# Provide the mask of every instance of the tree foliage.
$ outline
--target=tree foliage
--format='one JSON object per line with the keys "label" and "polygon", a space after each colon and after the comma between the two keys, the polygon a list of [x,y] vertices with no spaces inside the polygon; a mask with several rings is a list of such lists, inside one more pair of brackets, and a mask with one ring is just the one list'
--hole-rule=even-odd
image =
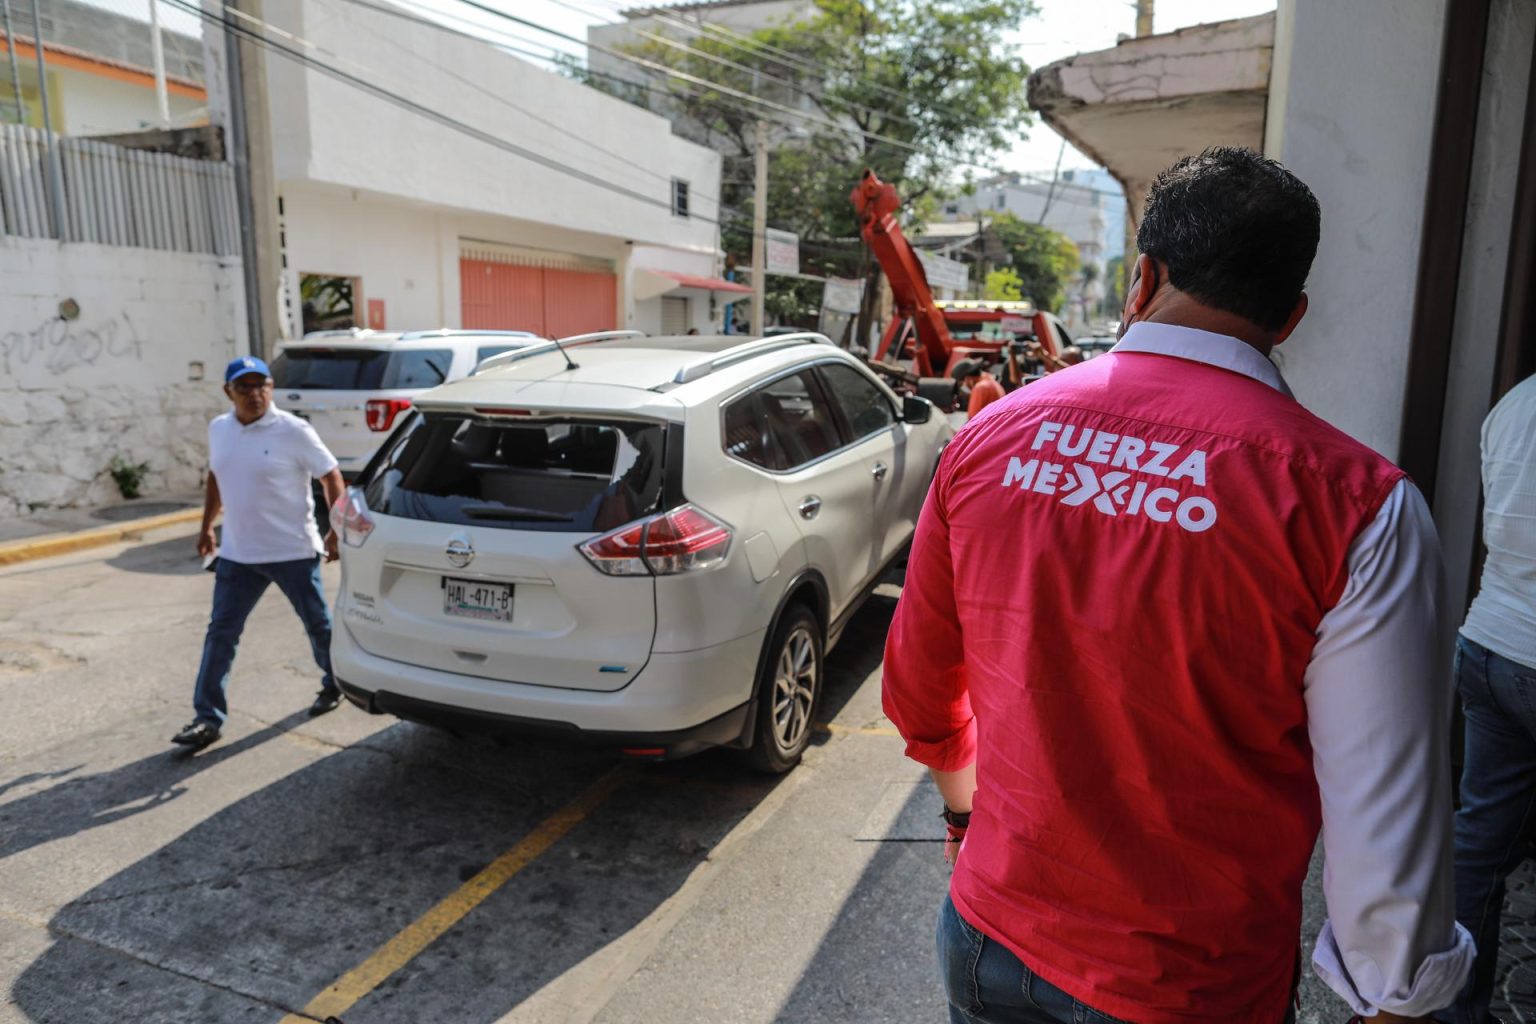
{"label": "tree foliage", "polygon": [[1010,268],[1001,268],[987,273],[985,280],[983,297],[988,300],[1001,301],[1016,301],[1023,298],[1022,281],[1019,275]]}
{"label": "tree foliage", "polygon": [[989,225],[1011,258],[1010,267],[1018,276],[1023,297],[1032,300],[1037,307],[1052,311],[1060,310],[1068,287],[1079,274],[1080,257],[1076,245],[1062,233],[1040,225],[1024,221],[1009,213],[1001,213]]}
{"label": "tree foliage", "polygon": [[[1015,47],[999,41],[1035,10],[1032,0],[815,0],[815,13],[808,18],[751,32],[749,40],[705,29],[693,34],[663,19],[622,49],[649,70],[628,66],[622,78],[589,70],[573,71],[590,84],[670,117],[677,133],[723,153],[722,244],[734,261],[747,262],[751,249],[750,216],[756,122],[770,123],[769,226],[797,232],[804,241],[801,264],[810,272],[874,278],[877,270],[860,242],[849,193],[867,167],[898,188],[910,221],[931,208],[937,196],[960,181],[967,167],[995,163],[1031,122],[1024,91],[1029,69]],[[770,279],[771,293],[799,291],[790,279]],[[765,108],[733,94],[750,94],[775,105]],[[788,295],[769,307],[802,305]]]}

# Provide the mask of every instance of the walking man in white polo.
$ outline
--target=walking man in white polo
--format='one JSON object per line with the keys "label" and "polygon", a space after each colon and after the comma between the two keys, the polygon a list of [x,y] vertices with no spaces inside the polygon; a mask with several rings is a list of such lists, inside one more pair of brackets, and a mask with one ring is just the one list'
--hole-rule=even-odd
{"label": "walking man in white polo", "polygon": [[[218,554],[213,606],[194,694],[195,719],[174,736],[171,742],[196,750],[217,741],[227,714],[227,684],[243,625],[270,583],[278,586],[303,621],[316,663],[322,672],[321,689],[309,709],[312,716],[332,711],[341,699],[331,671],[329,651],[332,624],[320,577],[321,559],[337,559],[335,534],[322,541],[315,523],[310,478],[320,479],[328,507],[334,505],[345,490],[337,462],[307,422],[272,406],[273,383],[266,362],[250,356],[234,360],[226,368],[224,389],[234,408],[209,423],[209,468],[198,552],[205,558]],[[217,545],[212,523],[222,509],[224,514],[223,547]]]}

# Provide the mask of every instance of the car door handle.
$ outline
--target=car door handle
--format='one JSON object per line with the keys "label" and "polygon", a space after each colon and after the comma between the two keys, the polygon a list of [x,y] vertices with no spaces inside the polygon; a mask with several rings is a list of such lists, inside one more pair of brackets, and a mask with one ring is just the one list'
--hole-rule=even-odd
{"label": "car door handle", "polygon": [[887,474],[889,469],[888,465],[882,462],[876,462],[872,468],[872,474],[876,481],[880,481],[884,479]]}
{"label": "car door handle", "polygon": [[798,506],[798,512],[803,519],[810,520],[814,519],[818,514],[822,504],[822,500],[818,496],[811,495],[803,499]]}

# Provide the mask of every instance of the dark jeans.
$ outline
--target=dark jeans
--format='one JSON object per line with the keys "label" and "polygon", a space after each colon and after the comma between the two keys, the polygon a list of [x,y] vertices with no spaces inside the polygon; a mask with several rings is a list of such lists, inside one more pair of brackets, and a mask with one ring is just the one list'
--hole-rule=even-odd
{"label": "dark jeans", "polygon": [[1471,977],[1452,1008],[1437,1018],[1457,1024],[1486,1024],[1495,981],[1506,876],[1526,857],[1526,835],[1536,804],[1536,671],[1492,652],[1465,637],[1458,638],[1455,660],[1455,676],[1465,716],[1465,759],[1460,785],[1461,805],[1455,820],[1455,871],[1458,921],[1472,934],[1478,948]]}
{"label": "dark jeans", "polygon": [[317,557],[293,561],[251,564],[238,563],[221,558],[217,563],[213,606],[194,694],[195,719],[220,728],[227,716],[226,694],[230,671],[246,620],[269,585],[275,583],[291,603],[305,626],[316,663],[323,672],[321,683],[324,690],[335,690],[329,652],[332,624],[320,577],[321,558]]}
{"label": "dark jeans", "polygon": [[[1094,1009],[1038,977],[1004,946],[984,936],[959,914],[948,897],[939,912],[938,946],[951,1024],[1125,1024],[1119,1019]],[[1285,1024],[1294,1024],[1294,1011],[1286,1013]]]}

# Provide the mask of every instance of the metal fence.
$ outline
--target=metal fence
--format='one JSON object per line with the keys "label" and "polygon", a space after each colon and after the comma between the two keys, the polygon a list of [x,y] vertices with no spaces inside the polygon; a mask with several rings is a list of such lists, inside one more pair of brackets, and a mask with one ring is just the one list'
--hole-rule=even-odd
{"label": "metal fence", "polygon": [[135,150],[82,138],[53,136],[61,180],[57,224],[52,212],[48,140],[44,131],[18,125],[0,125],[0,228],[3,234],[184,252],[232,255],[239,254],[239,232],[233,172],[227,164]]}

